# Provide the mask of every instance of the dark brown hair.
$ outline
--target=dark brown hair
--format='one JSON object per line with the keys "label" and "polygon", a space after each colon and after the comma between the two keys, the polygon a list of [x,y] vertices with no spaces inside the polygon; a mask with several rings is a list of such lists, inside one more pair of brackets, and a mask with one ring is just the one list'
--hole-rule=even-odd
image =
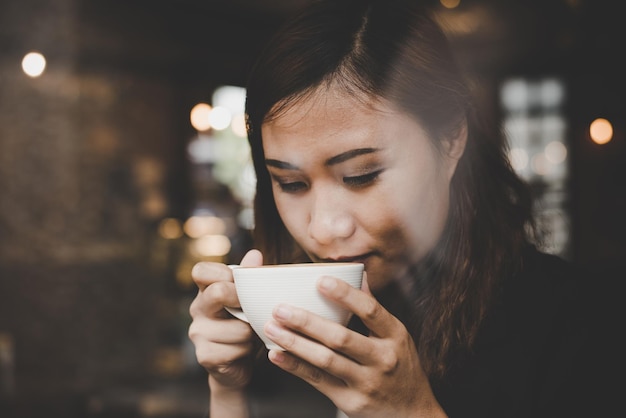
{"label": "dark brown hair", "polygon": [[257,177],[257,190],[255,200],[255,244],[263,252],[268,263],[301,261],[302,252],[287,231],[277,212],[263,153],[261,126],[325,84],[338,85],[359,97],[384,98],[415,118],[426,130],[436,146],[442,149],[444,141],[455,137],[463,126],[467,124],[467,145],[451,183],[449,214],[444,232],[435,249],[416,266],[409,280],[412,297],[410,304],[411,315],[402,319],[415,340],[424,369],[433,377],[444,375],[451,355],[456,350],[470,349],[500,278],[516,268],[514,261],[527,241],[526,227],[532,226],[531,200],[525,185],[513,172],[505,155],[505,144],[497,127],[481,122],[469,87],[457,66],[445,34],[417,0],[323,0],[313,2],[284,26],[274,37],[258,60],[248,81],[246,106],[248,134]]}

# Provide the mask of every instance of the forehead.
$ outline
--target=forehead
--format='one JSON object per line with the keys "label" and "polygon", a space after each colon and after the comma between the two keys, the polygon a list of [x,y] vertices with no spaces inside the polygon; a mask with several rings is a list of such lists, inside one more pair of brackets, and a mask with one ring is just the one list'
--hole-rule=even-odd
{"label": "forehead", "polygon": [[266,152],[277,150],[296,142],[300,145],[308,141],[320,145],[331,142],[336,145],[367,140],[383,140],[384,135],[401,115],[392,105],[384,101],[352,95],[339,89],[318,89],[315,93],[288,104],[277,114],[262,126],[263,145]]}
{"label": "forehead", "polygon": [[273,117],[271,122],[279,121],[281,125],[286,125],[290,122],[296,122],[307,117],[324,117],[335,123],[345,120],[345,112],[354,111],[367,114],[375,112],[383,112],[391,110],[391,104],[386,102],[384,99],[373,96],[368,96],[363,93],[349,91],[334,83],[329,86],[319,86],[312,91],[292,99],[288,99],[283,103],[279,103],[274,107],[279,109]]}

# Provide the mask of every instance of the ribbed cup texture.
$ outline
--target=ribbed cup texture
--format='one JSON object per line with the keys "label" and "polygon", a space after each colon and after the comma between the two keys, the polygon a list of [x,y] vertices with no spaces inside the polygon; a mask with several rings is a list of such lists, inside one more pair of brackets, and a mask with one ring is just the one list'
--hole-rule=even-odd
{"label": "ribbed cup texture", "polygon": [[259,268],[237,267],[233,269],[234,278],[239,299],[243,310],[254,331],[260,336],[268,348],[281,349],[266,338],[263,332],[264,324],[271,319],[273,310],[276,305],[283,303],[295,306],[312,312],[322,317],[339,323],[345,326],[349,319],[351,313],[324,298],[317,289],[317,282],[321,276],[332,276],[343,280],[356,288],[360,288],[362,279],[363,264],[357,263],[311,263],[276,266],[264,266]]}

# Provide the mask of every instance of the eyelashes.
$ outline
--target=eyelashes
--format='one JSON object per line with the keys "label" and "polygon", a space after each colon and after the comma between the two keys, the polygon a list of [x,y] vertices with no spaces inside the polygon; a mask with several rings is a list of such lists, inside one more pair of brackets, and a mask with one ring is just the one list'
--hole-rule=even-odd
{"label": "eyelashes", "polygon": [[[379,170],[356,176],[348,176],[342,177],[343,184],[352,189],[364,188],[376,182],[380,175],[384,170]],[[272,176],[274,182],[277,184],[281,191],[294,194],[306,191],[309,187],[309,183],[302,181],[288,181],[276,176]]]}
{"label": "eyelashes", "polygon": [[297,193],[301,191],[304,191],[308,187],[306,183],[302,182],[286,182],[276,181],[279,187],[283,192],[288,193]]}
{"label": "eyelashes", "polygon": [[347,186],[357,188],[366,186],[376,181],[383,170],[378,170],[369,173],[357,176],[351,176],[343,177],[343,181]]}

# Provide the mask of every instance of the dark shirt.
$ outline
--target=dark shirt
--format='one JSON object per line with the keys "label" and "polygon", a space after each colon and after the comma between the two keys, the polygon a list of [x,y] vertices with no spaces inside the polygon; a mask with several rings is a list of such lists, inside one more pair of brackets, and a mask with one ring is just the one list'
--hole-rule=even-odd
{"label": "dark shirt", "polygon": [[601,331],[610,319],[601,303],[599,288],[601,281],[593,281],[589,274],[559,258],[529,249],[525,255],[522,273],[504,282],[498,298],[482,326],[472,354],[460,356],[443,382],[432,382],[435,395],[450,417],[600,417],[599,412],[608,405],[601,401],[607,386],[607,371],[598,369],[604,337]]}
{"label": "dark shirt", "polygon": [[[450,418],[483,418],[592,417],[615,416],[616,411],[609,402],[619,398],[622,393],[623,368],[615,363],[624,353],[617,349],[616,329],[623,329],[621,309],[617,310],[617,296],[612,282],[554,256],[542,253],[531,248],[524,255],[522,273],[506,280],[483,324],[472,352],[457,355],[445,379],[431,382],[435,395]],[[330,401],[305,383],[262,360],[251,388],[251,404],[253,417],[290,418],[336,418],[336,409]]]}

